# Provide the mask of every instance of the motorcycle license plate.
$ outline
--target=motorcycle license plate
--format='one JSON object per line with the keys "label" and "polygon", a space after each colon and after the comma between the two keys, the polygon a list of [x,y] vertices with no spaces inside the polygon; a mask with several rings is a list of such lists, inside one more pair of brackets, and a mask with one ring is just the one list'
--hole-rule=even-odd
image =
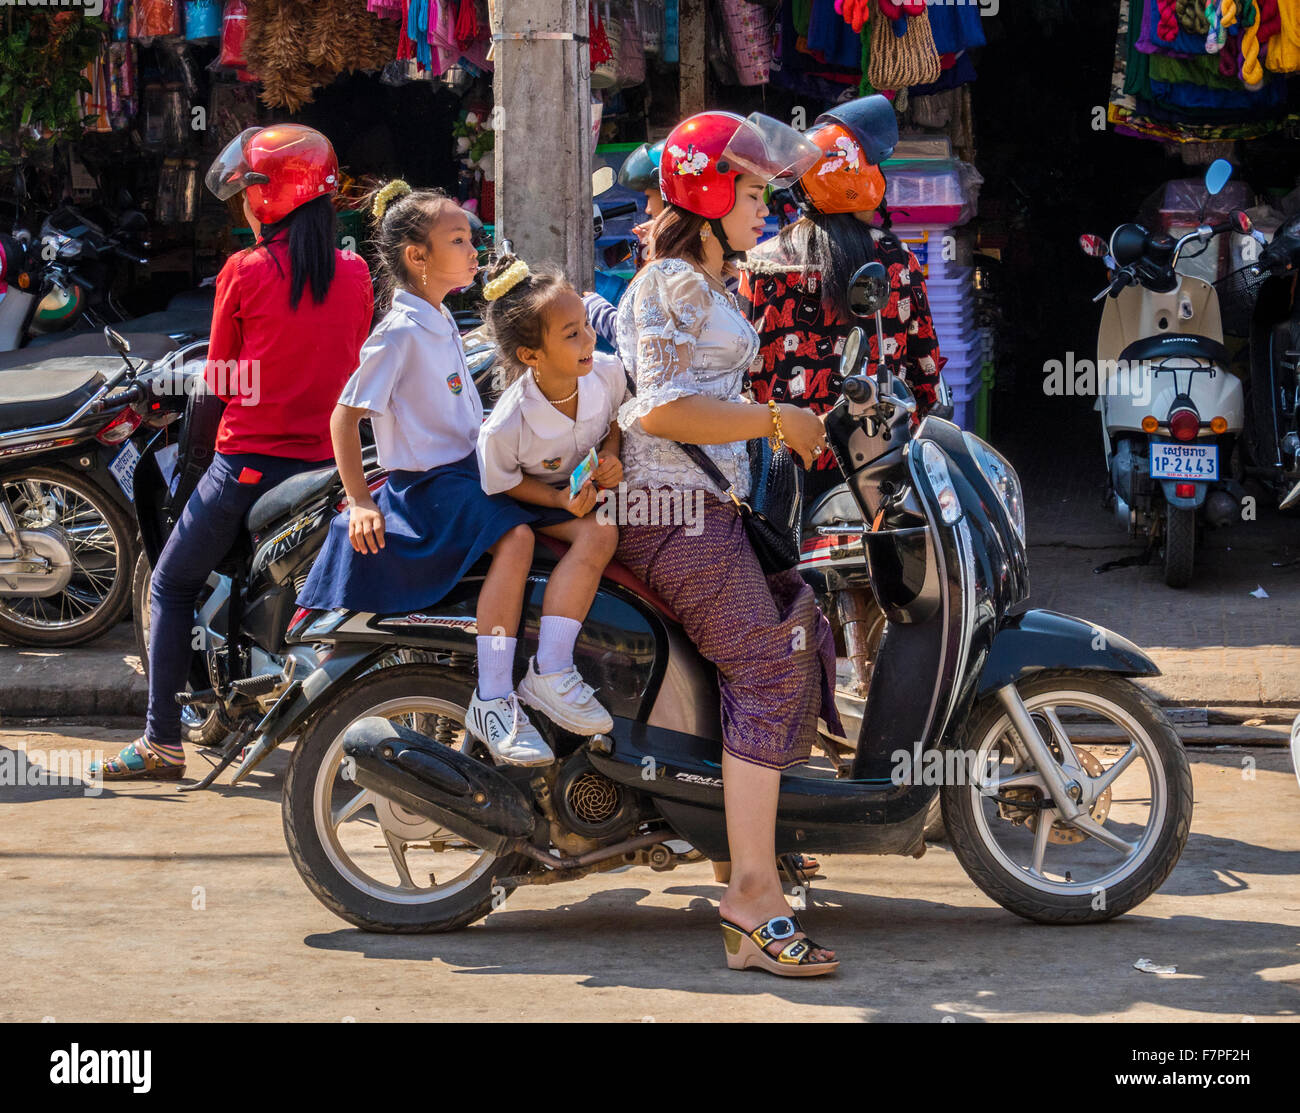
{"label": "motorcycle license plate", "polygon": [[133,476],[140,457],[140,451],[132,440],[128,440],[121,450],[109,465],[109,470],[129,500],[134,501],[133,490]]}
{"label": "motorcycle license plate", "polygon": [[1153,479],[1178,479],[1194,481],[1218,480],[1218,449],[1215,445],[1155,443],[1151,447],[1151,475]]}

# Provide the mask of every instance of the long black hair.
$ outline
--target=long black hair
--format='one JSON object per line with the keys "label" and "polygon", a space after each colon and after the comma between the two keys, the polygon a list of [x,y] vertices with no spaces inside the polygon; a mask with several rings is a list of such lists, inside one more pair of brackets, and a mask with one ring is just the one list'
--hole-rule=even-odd
{"label": "long black hair", "polygon": [[257,246],[264,246],[283,233],[287,238],[290,268],[290,307],[296,310],[306,287],[310,286],[313,302],[318,305],[324,301],[335,274],[336,262],[337,217],[330,196],[322,195],[296,208],[279,221],[263,226]]}
{"label": "long black hair", "polygon": [[[820,272],[822,308],[834,320],[845,322],[852,320],[848,298],[849,280],[860,267],[877,259],[878,253],[871,227],[851,213],[829,214],[810,212],[804,218],[782,229],[779,242],[782,250],[792,257],[804,260],[809,267]],[[882,231],[881,243],[888,247],[900,246],[887,225]]]}

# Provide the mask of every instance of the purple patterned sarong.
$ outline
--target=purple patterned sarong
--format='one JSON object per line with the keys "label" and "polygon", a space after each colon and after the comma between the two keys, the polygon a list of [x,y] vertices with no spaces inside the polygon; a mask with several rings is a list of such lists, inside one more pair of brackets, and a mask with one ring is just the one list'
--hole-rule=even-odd
{"label": "purple patterned sarong", "polygon": [[813,591],[794,569],[765,578],[737,510],[709,492],[703,492],[703,518],[690,525],[622,525],[616,558],[654,590],[681,619],[684,630],[701,654],[719,669],[723,742],[725,750],[744,762],[783,770],[808,760],[819,714],[833,732],[844,733],[834,703],[835,655],[832,628],[817,607]]}

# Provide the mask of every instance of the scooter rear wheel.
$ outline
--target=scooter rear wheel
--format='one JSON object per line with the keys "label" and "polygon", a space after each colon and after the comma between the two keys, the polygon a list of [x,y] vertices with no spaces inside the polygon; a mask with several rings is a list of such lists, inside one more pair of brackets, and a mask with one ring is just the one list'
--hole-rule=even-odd
{"label": "scooter rear wheel", "polygon": [[1185,588],[1191,583],[1194,568],[1196,537],[1196,514],[1194,510],[1166,505],[1163,570],[1166,585],[1175,588]]}
{"label": "scooter rear wheel", "polygon": [[368,672],[342,690],[315,718],[296,744],[283,786],[282,813],[287,846],[295,866],[312,894],[337,915],[365,931],[392,933],[435,933],[460,929],[484,917],[512,891],[501,879],[527,872],[529,860],[523,855],[495,856],[377,794],[350,783],[342,747],[343,732],[356,720],[370,716],[384,717],[464,750],[472,741],[464,730],[464,719],[473,693],[474,677],[437,666],[409,663]]}
{"label": "scooter rear wheel", "polygon": [[1176,865],[1188,835],[1193,806],[1191,773],[1180,739],[1162,710],[1130,680],[1112,675],[1076,671],[1045,671],[1016,686],[1042,737],[1070,777],[1097,794],[1086,804],[1090,830],[1061,818],[1034,763],[999,700],[991,697],[977,704],[953,744],[963,761],[951,763],[968,772],[961,783],[946,783],[941,791],[942,809],[951,845],[966,872],[987,895],[1015,914],[1040,923],[1071,924],[1101,922],[1133,909],[1158,889]]}

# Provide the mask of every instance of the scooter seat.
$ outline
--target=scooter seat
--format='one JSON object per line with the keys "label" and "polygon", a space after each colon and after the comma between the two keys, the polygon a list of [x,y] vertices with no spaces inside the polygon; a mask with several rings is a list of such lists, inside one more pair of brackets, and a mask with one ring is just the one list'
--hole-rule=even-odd
{"label": "scooter seat", "polygon": [[[100,366],[107,368],[120,367],[119,357],[107,348],[103,335],[99,332],[81,332],[70,335],[35,338],[27,347],[0,355],[0,371],[31,366],[36,361],[46,361],[57,358],[99,356]],[[126,325],[114,326],[131,344],[130,357],[133,363],[160,359],[179,348],[182,342],[163,329],[136,331]],[[175,329],[178,335],[205,335],[207,328],[206,324],[201,331],[192,327]],[[196,320],[195,314],[187,314],[185,318],[193,324]]]}
{"label": "scooter seat", "polygon": [[[680,620],[666,603],[651,588],[638,578],[625,566],[616,560],[611,560],[602,574],[603,578],[611,581],[633,592],[657,610],[667,619],[680,625]],[[538,533],[537,542],[551,551],[558,561],[568,550],[568,543]]]}
{"label": "scooter seat", "polygon": [[268,525],[289,513],[297,507],[308,503],[322,495],[337,481],[338,473],[336,466],[328,466],[299,473],[283,481],[258,499],[249,510],[246,521],[248,532],[258,534]]}
{"label": "scooter seat", "polygon": [[1149,360],[1154,361],[1174,357],[1202,359],[1225,367],[1228,362],[1228,354],[1224,345],[1210,338],[1193,334],[1158,334],[1138,339],[1130,344],[1122,351],[1120,359],[1127,363]]}
{"label": "scooter seat", "polygon": [[68,418],[96,393],[106,380],[102,373],[105,359],[101,356],[73,358],[62,357],[32,363],[29,355],[25,367],[0,373],[0,430],[6,431],[58,423]]}

